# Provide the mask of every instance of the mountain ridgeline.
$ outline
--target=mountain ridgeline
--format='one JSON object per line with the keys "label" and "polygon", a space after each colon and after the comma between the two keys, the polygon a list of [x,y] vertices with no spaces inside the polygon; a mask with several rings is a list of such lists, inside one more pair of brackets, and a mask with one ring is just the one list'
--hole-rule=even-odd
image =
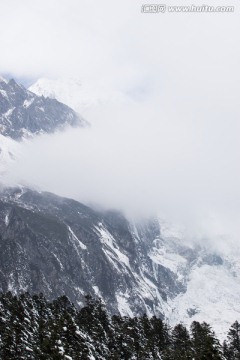
{"label": "mountain ridgeline", "polygon": [[41,96],[38,96],[24,88],[23,86],[16,83],[14,79],[7,81],[0,77],[0,132],[2,135],[10,137],[16,140],[20,140],[24,137],[42,133],[49,133],[53,132],[57,129],[61,129],[68,125],[71,126],[86,126],[86,121],[81,116],[75,113],[72,109],[56,100]]}

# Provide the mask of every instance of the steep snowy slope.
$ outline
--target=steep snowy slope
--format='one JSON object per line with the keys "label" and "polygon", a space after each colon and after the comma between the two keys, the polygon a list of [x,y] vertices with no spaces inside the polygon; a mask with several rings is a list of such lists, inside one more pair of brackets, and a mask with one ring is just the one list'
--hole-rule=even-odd
{"label": "steep snowy slope", "polygon": [[[170,304],[172,311],[169,315],[170,323],[174,324],[183,320],[189,326],[193,320],[201,322],[206,321],[211,324],[218,335],[220,339],[224,339],[230,323],[233,323],[236,319],[240,319],[240,284],[239,261],[235,256],[224,258],[217,257],[210,262],[205,263],[201,256],[201,251],[197,263],[193,266],[189,272],[186,283],[186,292],[178,295]],[[239,267],[236,272],[236,265]]]}
{"label": "steep snowy slope", "polygon": [[[227,255],[218,251],[211,250],[199,245],[190,246],[184,243],[184,233],[176,234],[175,228],[171,234],[171,228],[167,232],[161,231],[161,237],[163,240],[162,246],[154,248],[149,255],[154,261],[164,266],[175,273],[184,286],[184,290],[174,297],[168,299],[168,303],[170,311],[166,315],[170,325],[174,325],[181,322],[189,326],[193,321],[206,322],[210,323],[220,339],[224,339],[231,323],[240,318],[240,269],[239,252],[235,249]],[[165,224],[163,224],[163,231]]]}
{"label": "steep snowy slope", "polygon": [[103,298],[112,312],[120,312],[131,315],[145,312],[164,316],[168,306],[166,301],[168,297],[179,293],[181,285],[177,280],[175,275],[167,271],[161,265],[153,270],[152,262],[148,256],[148,250],[155,236],[155,232],[159,232],[158,224],[151,221],[132,231],[130,223],[120,214],[115,212],[99,213],[73,200],[61,198],[49,193],[41,193],[24,189],[12,189],[3,191],[1,197],[0,228],[1,232],[0,241],[0,282],[2,291],[12,290],[17,292],[25,290],[36,292],[42,291],[47,297],[52,298],[64,293],[77,303],[81,302],[85,293],[97,294]]}
{"label": "steep snowy slope", "polygon": [[63,128],[68,125],[73,126],[82,126],[86,125],[86,121],[78,115],[70,108],[54,99],[47,98],[38,96],[27,90],[23,86],[18,84],[12,79],[7,81],[2,78],[0,80],[0,134],[19,140],[23,137],[44,132],[50,133],[54,131],[58,128]]}
{"label": "steep snowy slope", "polygon": [[30,91],[40,96],[54,98],[66,104],[71,107],[76,111],[84,114],[85,110],[103,104],[126,103],[130,101],[125,94],[118,91],[113,90],[105,85],[99,84],[94,83],[89,81],[87,82],[82,82],[78,80],[74,79],[58,79],[56,80],[44,78],[40,78],[38,81],[29,88]]}
{"label": "steep snowy slope", "polygon": [[209,322],[220,336],[225,336],[229,327],[240,315],[239,264],[235,259],[214,254],[198,246],[187,246],[182,239],[165,232],[161,232],[161,222],[157,219],[149,219],[138,223],[127,220],[121,213],[111,211],[102,213],[89,208],[73,200],[62,198],[49,193],[43,193],[21,188],[4,190],[0,198],[0,283],[2,291],[10,290],[17,293],[23,291],[42,292],[50,299],[65,293],[75,303],[81,304],[86,293],[100,296],[112,313],[119,312],[124,315],[155,314],[164,318],[172,325],[181,322],[189,325],[193,320]]}

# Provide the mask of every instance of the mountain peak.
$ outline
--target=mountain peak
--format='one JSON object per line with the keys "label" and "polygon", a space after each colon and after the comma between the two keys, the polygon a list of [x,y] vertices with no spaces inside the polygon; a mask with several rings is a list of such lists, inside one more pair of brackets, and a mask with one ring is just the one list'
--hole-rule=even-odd
{"label": "mountain peak", "polygon": [[16,85],[17,84],[15,80],[12,78],[8,81],[8,85]]}
{"label": "mountain peak", "polygon": [[52,133],[57,129],[65,127],[66,125],[75,126],[86,126],[86,121],[72,109],[66,105],[54,99],[46,98],[43,96],[39,96],[26,89],[23,85],[19,85],[14,79],[10,79],[8,82],[2,78],[0,82],[0,134],[19,140],[26,136],[41,133]]}
{"label": "mountain peak", "polygon": [[46,97],[54,98],[66,104],[78,112],[83,113],[88,109],[105,104],[126,104],[132,101],[124,93],[118,90],[114,89],[109,85],[89,80],[82,81],[77,78],[63,78],[57,79],[39,78],[34,84],[29,87],[29,90],[38,95],[42,95]]}

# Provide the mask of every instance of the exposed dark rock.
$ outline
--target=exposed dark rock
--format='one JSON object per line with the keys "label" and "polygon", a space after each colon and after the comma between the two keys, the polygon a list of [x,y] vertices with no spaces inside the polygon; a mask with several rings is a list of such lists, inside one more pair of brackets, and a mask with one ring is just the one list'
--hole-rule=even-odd
{"label": "exposed dark rock", "polygon": [[25,136],[41,133],[50,133],[58,129],[60,129],[68,125],[73,126],[83,126],[87,124],[85,120],[77,114],[70,108],[55,99],[46,98],[42,96],[38,96],[29,91],[22,86],[18,84],[12,79],[8,82],[0,79],[0,133],[5,136],[9,136],[17,141]]}

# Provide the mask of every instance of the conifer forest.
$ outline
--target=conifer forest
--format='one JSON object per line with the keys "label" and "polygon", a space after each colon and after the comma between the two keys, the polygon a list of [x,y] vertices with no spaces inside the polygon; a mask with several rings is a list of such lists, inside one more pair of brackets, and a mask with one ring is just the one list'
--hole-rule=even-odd
{"label": "conifer forest", "polygon": [[155,316],[150,318],[145,315],[137,317],[129,317],[117,315],[111,316],[99,298],[94,298],[89,295],[85,295],[85,305],[79,309],[64,295],[51,302],[47,301],[43,294],[33,295],[23,293],[16,297],[10,292],[0,294],[0,360],[18,360],[22,359],[41,360],[78,360],[111,360],[123,359],[128,360],[152,360],[156,359],[167,360],[181,359],[186,360],[222,359],[231,360],[240,359],[240,325],[237,321],[231,326],[224,342],[220,342],[211,328],[206,322],[200,323],[196,321],[192,322],[190,329],[181,324],[171,328],[163,321]]}

